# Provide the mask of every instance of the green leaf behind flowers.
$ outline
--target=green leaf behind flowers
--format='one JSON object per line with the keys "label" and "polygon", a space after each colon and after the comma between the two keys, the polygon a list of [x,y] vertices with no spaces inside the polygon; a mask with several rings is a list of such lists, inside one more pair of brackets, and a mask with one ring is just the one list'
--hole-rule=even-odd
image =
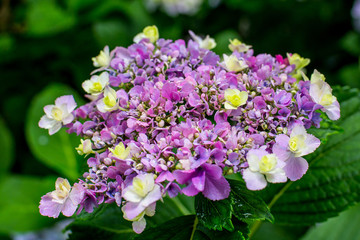
{"label": "green leaf behind flowers", "polygon": [[161,240],[183,240],[187,239],[194,240],[215,240],[219,239],[238,240],[243,240],[247,239],[248,235],[248,229],[247,224],[234,219],[235,226],[234,224],[235,228],[231,231],[226,230],[220,231],[211,230],[201,224],[201,223],[195,215],[187,215],[185,216],[178,217],[166,222],[159,226],[153,228],[149,228],[142,233],[134,238],[136,240],[150,240],[154,239]]}
{"label": "green leaf behind flowers", "polygon": [[306,157],[309,163],[309,170],[301,180],[282,184],[273,185],[262,192],[264,199],[269,202],[269,206],[275,218],[277,223],[288,224],[301,224],[308,225],[326,220],[326,219],[337,215],[351,205],[360,201],[360,156],[359,152],[360,142],[360,95],[359,91],[344,87],[336,89],[334,92],[340,102],[341,108],[341,118],[335,123],[344,130],[342,134],[329,135],[326,144],[322,144],[314,153]]}
{"label": "green leaf behind flowers", "polygon": [[75,221],[66,227],[66,230],[71,230],[71,234],[69,236],[69,240],[96,239],[130,239],[137,234],[132,231],[131,223],[123,218],[123,214],[120,208],[114,203],[112,204],[104,204],[95,209],[93,213],[87,213],[84,211],[76,217]]}

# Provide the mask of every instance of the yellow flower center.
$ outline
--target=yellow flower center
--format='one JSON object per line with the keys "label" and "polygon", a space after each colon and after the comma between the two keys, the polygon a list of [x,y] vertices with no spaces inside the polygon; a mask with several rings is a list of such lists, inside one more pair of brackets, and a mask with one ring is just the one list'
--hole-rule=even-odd
{"label": "yellow flower center", "polygon": [[133,180],[133,188],[134,190],[139,196],[144,197],[146,196],[147,192],[145,190],[145,182],[141,181],[139,178],[135,177]]}
{"label": "yellow flower center", "polygon": [[236,89],[226,89],[225,92],[224,96],[226,101],[228,101],[232,106],[232,107],[236,108],[246,103],[246,102],[248,98],[248,93],[245,91],[240,91]]}
{"label": "yellow flower center", "polygon": [[321,99],[320,104],[320,105],[324,106],[328,106],[332,104],[335,100],[335,97],[331,94],[324,94]]}
{"label": "yellow flower center", "polygon": [[270,155],[266,155],[261,158],[259,165],[260,172],[265,173],[269,172],[270,171],[275,168],[275,167],[277,163],[277,159],[275,155],[273,154],[268,154]]}
{"label": "yellow flower center", "polygon": [[305,147],[305,136],[301,135],[297,135],[292,137],[291,137],[289,141],[289,148],[291,152],[295,153],[299,153],[299,151]]}
{"label": "yellow flower center", "polygon": [[113,153],[113,155],[116,157],[120,159],[123,159],[124,160],[128,158],[130,151],[130,147],[125,148],[124,144],[123,143],[119,143],[115,148],[116,149],[110,149],[112,148],[108,149]]}
{"label": "yellow flower center", "polygon": [[102,87],[101,83],[97,82],[94,82],[91,88],[89,89],[93,92],[100,92],[101,91],[103,87]]}
{"label": "yellow flower center", "polygon": [[61,121],[63,116],[63,113],[61,109],[55,106],[55,107],[52,108],[51,112],[53,119],[55,119],[57,121]]}

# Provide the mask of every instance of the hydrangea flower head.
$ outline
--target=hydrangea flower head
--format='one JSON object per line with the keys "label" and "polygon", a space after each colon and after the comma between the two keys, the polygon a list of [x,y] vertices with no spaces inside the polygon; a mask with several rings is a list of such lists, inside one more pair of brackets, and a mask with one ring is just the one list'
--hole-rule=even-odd
{"label": "hydrangea flower head", "polygon": [[57,98],[54,105],[44,107],[45,114],[38,124],[53,134],[62,127],[68,128],[68,132],[82,136],[81,144],[75,149],[86,158],[88,169],[80,180],[71,187],[65,179],[58,179],[55,191],[47,194],[41,199],[40,214],[55,217],[61,212],[68,217],[77,209],[92,212],[98,205],[115,203],[122,209],[125,219],[131,221],[135,232],[140,233],[146,228],[146,218],[155,215],[156,202],[167,196],[171,198],[181,194],[191,197],[200,194],[214,202],[229,197],[231,187],[224,175],[241,174],[249,190],[259,190],[265,188],[268,184],[299,180],[308,169],[308,163],[304,157],[319,148],[320,140],[308,133],[306,129],[320,126],[321,116],[320,111],[325,111],[331,119],[337,119],[340,115],[338,103],[323,75],[316,70],[309,81],[303,69],[310,61],[295,54],[290,54],[286,57],[263,54],[254,55],[253,49],[237,40],[230,41],[231,54],[223,56],[223,60],[211,50],[217,44],[209,35],[203,39],[191,32],[192,40],[187,41],[180,39],[174,41],[160,38],[156,26],[149,26],[134,38],[135,43],[127,47],[117,47],[108,53],[104,50],[96,60],[99,66],[82,85],[90,102],[76,109],[76,103],[70,95]]}

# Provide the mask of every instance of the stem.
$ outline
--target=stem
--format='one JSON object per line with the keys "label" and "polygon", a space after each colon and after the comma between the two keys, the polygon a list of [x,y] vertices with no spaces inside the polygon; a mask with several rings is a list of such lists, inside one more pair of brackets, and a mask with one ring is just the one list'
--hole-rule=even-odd
{"label": "stem", "polygon": [[196,215],[193,226],[193,228],[190,239],[191,240],[195,239],[194,238],[195,233],[198,222],[198,219]]}

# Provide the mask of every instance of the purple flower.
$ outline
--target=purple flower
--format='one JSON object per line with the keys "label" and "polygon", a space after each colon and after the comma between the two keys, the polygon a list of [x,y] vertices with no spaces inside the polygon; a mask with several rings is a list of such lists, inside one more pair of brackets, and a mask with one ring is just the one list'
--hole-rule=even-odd
{"label": "purple flower", "polygon": [[48,216],[50,217],[57,218],[61,212],[66,216],[70,217],[74,214],[78,206],[84,197],[84,190],[85,190],[81,184],[75,183],[72,189],[67,179],[59,178],[56,181],[55,186],[56,190],[52,192],[48,193],[41,198],[39,209],[40,209],[40,213],[44,216]]}
{"label": "purple flower", "polygon": [[190,196],[194,196],[201,192],[202,192],[204,196],[211,200],[219,200],[227,198],[230,192],[230,185],[222,175],[222,170],[219,166],[205,163],[196,169],[184,170],[178,170],[174,171],[174,176],[177,182],[188,185],[181,190],[185,195]]}

